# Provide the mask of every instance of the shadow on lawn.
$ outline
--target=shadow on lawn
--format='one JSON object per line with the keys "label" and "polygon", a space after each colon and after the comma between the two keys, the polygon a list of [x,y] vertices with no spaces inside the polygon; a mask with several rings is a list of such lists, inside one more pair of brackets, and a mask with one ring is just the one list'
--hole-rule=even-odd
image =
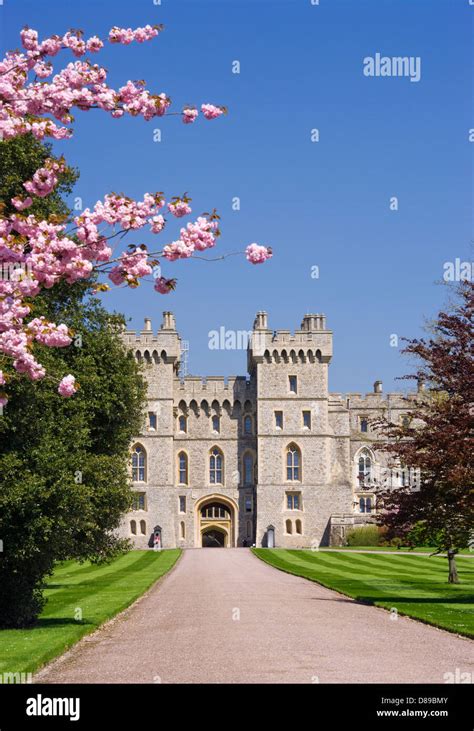
{"label": "shadow on lawn", "polygon": [[79,621],[72,618],[63,617],[53,618],[40,618],[37,622],[31,629],[39,629],[53,627],[57,626],[74,625],[83,627],[90,625],[94,625],[94,623],[86,620]]}

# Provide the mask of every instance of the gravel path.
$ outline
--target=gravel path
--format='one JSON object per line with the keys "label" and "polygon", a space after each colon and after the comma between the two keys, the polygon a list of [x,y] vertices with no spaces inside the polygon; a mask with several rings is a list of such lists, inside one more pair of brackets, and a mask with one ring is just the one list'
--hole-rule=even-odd
{"label": "gravel path", "polygon": [[192,549],[184,552],[176,567],[141,600],[36,675],[35,682],[56,683],[144,683],[261,682],[306,683],[445,682],[443,673],[474,672],[474,642],[403,617],[392,620],[389,612],[361,604],[307,580],[281,572],[257,559],[248,549]]}

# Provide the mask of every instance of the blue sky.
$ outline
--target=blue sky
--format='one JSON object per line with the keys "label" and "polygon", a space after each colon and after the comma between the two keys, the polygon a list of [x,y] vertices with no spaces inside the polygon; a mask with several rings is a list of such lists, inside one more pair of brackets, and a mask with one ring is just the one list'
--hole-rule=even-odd
{"label": "blue sky", "polygon": [[[471,34],[474,9],[466,0],[322,0],[315,6],[308,0],[161,0],[109,1],[5,0],[0,8],[0,41],[3,49],[18,47],[18,32],[26,23],[44,35],[63,32],[72,27],[104,37],[110,27],[165,23],[165,32],[147,45],[109,46],[97,58],[110,70],[109,83],[118,86],[130,79],[145,79],[152,91],[169,93],[178,112],[184,103],[212,102],[229,106],[228,117],[185,127],[175,116],[148,123],[137,119],[114,120],[101,112],[78,113],[73,140],[55,145],[82,172],[76,193],[87,207],[112,189],[138,198],[146,191],[164,190],[169,196],[189,191],[196,214],[217,207],[224,232],[213,254],[235,251],[254,241],[273,246],[274,258],[264,266],[251,266],[240,256],[213,263],[189,260],[163,266],[164,274],[178,278],[177,292],[164,297],[145,285],[138,290],[115,290],[103,299],[108,308],[124,312],[138,330],[147,315],[158,328],[163,309],[174,310],[181,335],[190,341],[189,370],[195,374],[245,374],[245,352],[208,349],[208,332],[223,326],[234,331],[250,329],[256,310],[267,309],[271,328],[297,329],[305,312],[324,312],[334,333],[334,355],[329,374],[332,391],[370,391],[375,379],[383,380],[385,390],[400,390],[401,384],[393,379],[409,370],[409,364],[390,343],[390,335],[418,336],[425,319],[435,314],[446,298],[446,288],[440,285],[444,262],[472,259],[472,151],[467,132],[473,126]],[[412,56],[421,58],[421,80],[415,84],[405,77],[366,78],[363,73],[363,59],[378,52],[386,56]],[[398,196],[399,211],[389,210],[390,197]],[[171,220],[167,235],[171,241],[179,228]],[[232,198],[241,198],[241,211],[232,211]],[[311,142],[311,129],[319,129],[320,142]],[[152,140],[157,126],[162,130],[161,144]],[[240,74],[232,74],[232,62],[240,61]],[[145,234],[136,243],[159,241]],[[310,276],[317,265],[320,278]]]}

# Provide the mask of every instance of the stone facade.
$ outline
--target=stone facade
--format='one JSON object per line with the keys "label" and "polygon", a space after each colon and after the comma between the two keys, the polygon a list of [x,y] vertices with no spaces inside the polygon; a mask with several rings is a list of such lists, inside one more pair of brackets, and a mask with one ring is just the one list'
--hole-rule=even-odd
{"label": "stone facade", "polygon": [[[337,394],[328,392],[328,369],[332,354],[332,334],[323,315],[306,315],[298,331],[269,330],[267,313],[257,313],[247,350],[249,377],[178,377],[182,346],[172,313],[165,312],[160,330],[155,334],[147,317],[142,332],[125,331],[123,341],[143,365],[148,384],[148,402],[143,429],[132,445],[132,479],[137,501],[121,526],[121,534],[131,538],[138,549],[152,545],[158,534],[161,547],[199,547],[203,545],[305,547],[344,543],[347,528],[374,520],[374,489],[385,458],[375,450],[379,437],[371,428],[371,420],[383,414],[397,422],[409,408],[410,395],[382,393],[382,384],[376,380],[373,394]],[[390,472],[392,482],[403,478]]]}

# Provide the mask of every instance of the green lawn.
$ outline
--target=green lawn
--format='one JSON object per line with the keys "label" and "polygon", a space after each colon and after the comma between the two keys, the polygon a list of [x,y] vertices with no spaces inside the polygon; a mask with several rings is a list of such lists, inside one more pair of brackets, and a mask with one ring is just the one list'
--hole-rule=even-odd
{"label": "green lawn", "polygon": [[[425,553],[432,554],[437,550],[435,547],[423,546],[417,546],[412,548],[406,547],[402,547],[399,549],[393,546],[384,546],[377,545],[373,546],[334,546],[330,548],[321,549],[327,551],[374,551],[391,552]],[[469,549],[462,549],[459,553],[468,555],[474,553]]]}
{"label": "green lawn", "polygon": [[[59,565],[49,579],[45,593],[48,601],[36,627],[25,630],[0,630],[0,672],[32,672],[51,659],[59,655],[85,635],[92,632],[100,625],[130,605],[173,566],[181,553],[180,549],[157,551],[131,551],[107,565],[98,567],[87,563],[81,564],[71,561]],[[82,611],[82,621],[77,621],[78,613]]]}
{"label": "green lawn", "polygon": [[306,550],[252,549],[255,555],[278,569],[309,579],[361,601],[389,609],[396,608],[397,612],[456,633],[474,637],[474,560],[467,557],[457,557],[457,564],[461,583],[457,585],[447,584],[447,559],[442,557],[431,557],[397,554],[392,555],[362,554],[343,552],[325,552]]}

